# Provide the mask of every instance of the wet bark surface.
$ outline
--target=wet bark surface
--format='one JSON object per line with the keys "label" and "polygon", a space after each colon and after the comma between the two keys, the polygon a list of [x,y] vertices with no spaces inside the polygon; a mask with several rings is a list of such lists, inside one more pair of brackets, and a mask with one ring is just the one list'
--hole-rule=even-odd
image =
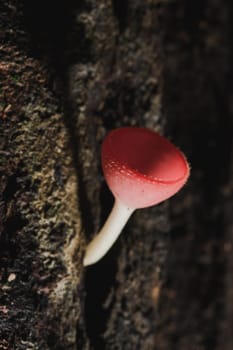
{"label": "wet bark surface", "polygon": [[[212,1],[105,1],[37,2],[12,0],[1,2],[0,21],[0,176],[0,349],[86,349],[231,350],[233,346],[233,284],[232,159],[232,57],[233,49],[231,40],[233,8],[230,2]],[[103,223],[113,205],[113,198],[105,183],[100,167],[100,145],[108,130],[124,125],[143,126],[156,130],[167,136],[184,151],[191,165],[191,177],[184,189],[173,198],[153,208],[139,210],[134,214],[117,243],[101,262],[83,270],[82,264],[85,242],[91,239]]]}

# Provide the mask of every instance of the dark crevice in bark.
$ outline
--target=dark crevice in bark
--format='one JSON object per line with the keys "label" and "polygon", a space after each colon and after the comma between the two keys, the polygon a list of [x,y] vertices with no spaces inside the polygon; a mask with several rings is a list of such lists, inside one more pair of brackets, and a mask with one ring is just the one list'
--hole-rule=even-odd
{"label": "dark crevice in bark", "polygon": [[107,323],[109,319],[109,311],[104,309],[103,305],[109,295],[114,288],[116,282],[115,277],[117,269],[117,265],[116,258],[118,250],[118,243],[112,249],[110,253],[105,256],[102,260],[94,265],[87,268],[85,283],[86,296],[85,305],[85,317],[87,330],[87,334],[89,338],[92,349],[96,350],[101,349],[105,350],[105,342],[103,338],[103,334],[107,327]]}
{"label": "dark crevice in bark", "polygon": [[[103,334],[107,327],[107,323],[109,319],[109,311],[103,307],[106,300],[113,290],[116,284],[117,258],[119,251],[119,242],[117,242],[106,255],[106,256],[97,263],[87,268],[85,279],[85,289],[86,293],[85,310],[85,316],[88,336],[93,350],[105,349],[105,343],[103,338]],[[104,223],[113,205],[113,199],[112,195],[104,183],[100,192],[100,203],[102,203],[101,218],[100,223]]]}
{"label": "dark crevice in bark", "polygon": [[40,58],[46,57],[51,63],[51,70],[64,68],[65,63],[65,57],[67,42],[67,35],[73,22],[73,9],[77,6],[75,0],[69,1],[68,5],[66,1],[57,1],[53,0],[48,2],[46,0],[38,1],[33,3],[29,0],[23,0],[23,6],[25,25],[31,37],[31,57]]}
{"label": "dark crevice in bark", "polygon": [[[116,258],[118,249],[118,245],[116,245],[109,255],[108,253],[99,263],[87,268],[86,269],[82,288],[85,294],[83,298],[83,313],[85,329],[92,350],[105,349],[105,345],[101,334],[106,330],[109,313],[102,307],[105,300],[109,294],[115,283],[116,265]],[[75,164],[78,176],[78,195],[80,208],[82,215],[82,219],[83,229],[87,236],[87,237],[91,237],[98,229],[95,222],[97,219],[94,210],[95,206],[99,206],[100,214],[100,223],[103,224],[113,203],[112,196],[104,183],[102,186],[102,190],[100,190],[100,197],[97,203],[90,199],[92,195],[88,195],[88,186],[82,163],[77,155],[77,151],[81,149],[83,146],[80,142],[78,135],[74,134],[75,124],[72,125],[72,116],[74,111],[70,106],[68,97],[66,104],[66,110],[70,110],[69,116],[65,122],[69,131],[71,147],[73,151],[73,156],[77,161]],[[92,135],[94,130],[89,131],[89,136]],[[94,143],[93,147],[89,144],[92,149],[97,147]],[[99,177],[94,181],[100,181]],[[79,350],[80,341],[77,345]],[[92,141],[94,142],[94,134]],[[102,172],[100,168],[98,172]]]}
{"label": "dark crevice in bark", "polygon": [[116,17],[118,21],[119,27],[119,31],[122,32],[126,29],[128,22],[128,0],[112,0],[114,14]]}

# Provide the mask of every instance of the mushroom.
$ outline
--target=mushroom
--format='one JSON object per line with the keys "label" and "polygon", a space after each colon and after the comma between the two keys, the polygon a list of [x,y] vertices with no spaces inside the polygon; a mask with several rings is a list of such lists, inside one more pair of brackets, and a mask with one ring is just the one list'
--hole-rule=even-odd
{"label": "mushroom", "polygon": [[186,159],[182,152],[175,147],[172,143],[156,132],[145,128],[135,127],[124,127],[113,130],[109,133],[105,139],[102,146],[102,166],[106,181],[115,198],[115,202],[112,210],[107,220],[101,230],[89,244],[84,257],[84,267],[95,263],[103,257],[114,243],[118,237],[129,218],[136,209],[152,206],[161,202],[174,195],[186,182],[189,176],[190,169]]}

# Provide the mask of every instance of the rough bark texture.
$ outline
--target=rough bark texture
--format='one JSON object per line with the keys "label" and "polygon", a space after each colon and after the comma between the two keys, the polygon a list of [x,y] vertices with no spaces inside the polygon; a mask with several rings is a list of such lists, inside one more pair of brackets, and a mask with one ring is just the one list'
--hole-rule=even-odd
{"label": "rough bark texture", "polygon": [[0,214],[0,248],[1,252],[0,279],[1,287],[0,300],[0,349],[76,349],[78,340],[76,329],[81,323],[81,298],[78,288],[82,276],[80,264],[83,241],[80,228],[81,222],[77,201],[77,178],[67,130],[64,123],[64,115],[60,102],[53,89],[50,81],[51,75],[46,64],[32,56],[30,52],[29,38],[23,25],[23,12],[12,2],[1,6],[1,119],[0,136],[1,148],[0,153],[1,191]]}
{"label": "rough bark texture", "polygon": [[[233,350],[233,306],[233,245],[232,117],[233,109],[232,70],[233,47],[231,42],[233,9],[231,2],[174,0],[130,1],[89,0],[83,1],[5,1],[0,4],[0,261],[0,349],[82,349]],[[89,241],[109,213],[113,200],[101,174],[100,159],[100,145],[107,130],[124,125],[136,125],[149,127],[167,135],[186,153],[192,168],[190,181],[180,194],[156,207],[142,210],[135,213],[118,242],[101,262],[83,271],[82,263],[85,241]]]}

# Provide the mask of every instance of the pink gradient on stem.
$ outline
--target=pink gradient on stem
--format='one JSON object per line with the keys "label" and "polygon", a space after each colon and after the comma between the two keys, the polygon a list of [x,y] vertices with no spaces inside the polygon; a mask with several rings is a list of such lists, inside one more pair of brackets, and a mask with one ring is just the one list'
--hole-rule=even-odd
{"label": "pink gradient on stem", "polygon": [[87,266],[95,263],[103,257],[114,243],[135,209],[151,206],[159,203],[167,199],[173,195],[184,185],[188,178],[190,171],[189,166],[184,155],[175,146],[162,136],[155,132],[144,128],[132,127],[126,127],[112,130],[104,140],[102,147],[102,164],[105,177],[109,187],[115,197],[115,203],[105,223],[100,231],[88,245],[85,254],[83,264]]}

